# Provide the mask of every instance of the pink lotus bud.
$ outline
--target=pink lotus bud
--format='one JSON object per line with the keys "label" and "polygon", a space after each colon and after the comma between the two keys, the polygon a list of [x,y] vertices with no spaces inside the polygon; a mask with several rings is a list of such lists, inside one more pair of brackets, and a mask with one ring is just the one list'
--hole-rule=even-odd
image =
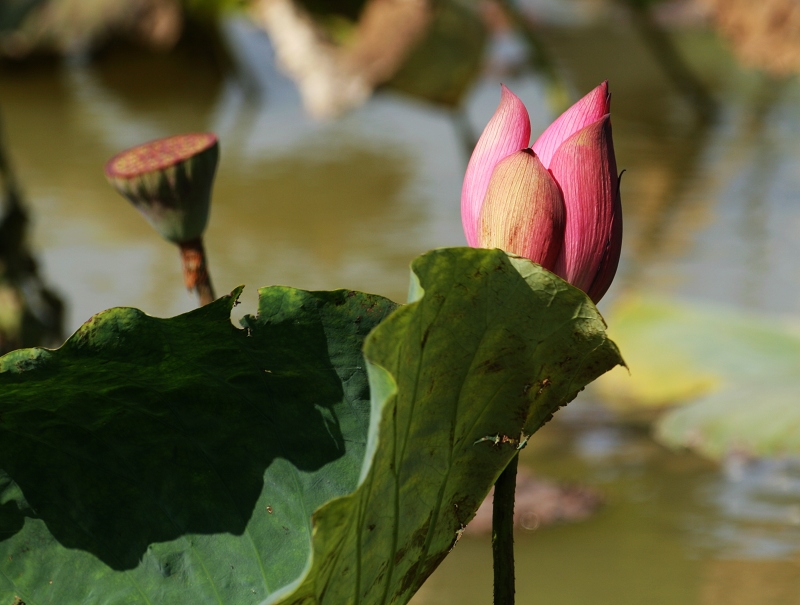
{"label": "pink lotus bud", "polygon": [[622,214],[609,114],[609,96],[607,82],[603,82],[556,119],[535,142],[531,152],[517,153],[527,148],[530,132],[528,114],[520,100],[504,86],[499,107],[480,138],[468,166],[462,191],[462,220],[469,245],[500,248],[534,260],[583,290],[597,303],[605,293],[613,280],[620,257],[622,233]]}
{"label": "pink lotus bud", "polygon": [[490,179],[496,165],[507,156],[528,146],[530,138],[530,121],[526,108],[519,98],[502,85],[501,101],[495,113],[487,125],[477,143],[469,162],[463,183],[461,201],[462,221],[468,244],[474,247],[478,246],[478,221],[482,204],[488,188]]}
{"label": "pink lotus bud", "polygon": [[606,116],[575,133],[560,146],[553,156],[550,168],[553,175],[561,187],[567,212],[567,219],[563,247],[556,265],[556,273],[585,292],[596,302],[600,300],[612,282],[620,258],[622,233],[622,216],[617,171],[612,139],[610,116]]}
{"label": "pink lotus bud", "polygon": [[516,152],[502,160],[494,169],[481,210],[479,222],[479,246],[489,248],[497,248],[531,259],[549,269],[553,269],[562,247],[565,215],[564,203],[559,187],[531,149],[526,149]]}

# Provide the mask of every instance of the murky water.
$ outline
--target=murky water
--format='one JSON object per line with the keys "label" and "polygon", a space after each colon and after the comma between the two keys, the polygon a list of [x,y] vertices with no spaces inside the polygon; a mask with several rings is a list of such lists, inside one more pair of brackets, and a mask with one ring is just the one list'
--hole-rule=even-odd
{"label": "murky water", "polygon": [[[465,156],[449,112],[385,93],[338,122],[319,123],[305,117],[292,85],[260,60],[271,51],[258,37],[238,47],[243,59],[262,66],[247,83],[217,73],[210,64],[180,55],[165,57],[119,54],[95,64],[0,71],[0,103],[12,155],[34,217],[32,236],[46,276],[68,302],[68,326],[71,331],[96,312],[115,305],[137,306],[154,315],[170,316],[192,308],[194,302],[183,289],[178,256],[104,181],[102,166],[113,153],[148,139],[183,131],[214,130],[221,139],[222,157],[206,241],[215,285],[220,293],[246,283],[243,313],[254,309],[257,286],[283,283],[310,289],[355,288],[404,299],[410,259],[433,247],[464,244],[458,206]],[[800,94],[797,82],[776,82],[739,68],[709,33],[687,32],[676,39],[721,105],[716,121],[700,123],[631,31],[619,27],[550,30],[548,40],[576,91],[585,92],[607,77],[610,81],[618,165],[626,170],[622,187],[626,229],[622,267],[604,306],[625,290],[640,290],[719,302],[768,314],[800,314]],[[597,486],[608,500],[604,510],[589,521],[522,534],[518,543],[520,604],[699,604],[789,605],[800,602],[800,468],[792,460],[761,463],[732,460],[723,469],[689,454],[672,453],[655,444],[642,429],[619,427],[586,401],[576,403],[534,438],[524,461],[542,475]],[[465,537],[416,599],[416,603],[487,603],[492,589],[488,540]],[[543,83],[532,74],[504,79],[527,104],[537,133],[553,118]],[[488,76],[477,83],[465,109],[474,127],[480,130],[498,102],[498,82]]]}
{"label": "murky water", "polygon": [[[588,603],[603,605],[677,604],[718,605],[795,605],[800,602],[800,464],[789,462],[757,462],[733,461],[722,469],[689,453],[674,453],[654,444],[644,430],[602,421],[588,401],[563,411],[561,420],[541,430],[523,460],[538,473],[569,483],[579,482],[598,488],[606,498],[605,508],[589,520],[571,525],[552,526],[517,534],[517,600],[523,605],[580,605]],[[417,595],[417,605],[439,603],[478,604],[491,602],[491,554],[489,538],[465,538]]]}

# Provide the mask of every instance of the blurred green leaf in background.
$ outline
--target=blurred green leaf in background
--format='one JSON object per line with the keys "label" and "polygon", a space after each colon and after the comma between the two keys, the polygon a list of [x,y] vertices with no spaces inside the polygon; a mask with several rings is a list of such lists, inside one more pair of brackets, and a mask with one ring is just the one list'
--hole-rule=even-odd
{"label": "blurred green leaf in background", "polygon": [[597,389],[608,404],[629,416],[643,415],[657,418],[657,438],[671,445],[690,447],[714,458],[736,452],[760,456],[800,453],[800,325],[795,321],[767,318],[711,305],[632,297],[618,303],[610,315],[611,335],[625,352],[631,373],[615,370],[598,381]]}

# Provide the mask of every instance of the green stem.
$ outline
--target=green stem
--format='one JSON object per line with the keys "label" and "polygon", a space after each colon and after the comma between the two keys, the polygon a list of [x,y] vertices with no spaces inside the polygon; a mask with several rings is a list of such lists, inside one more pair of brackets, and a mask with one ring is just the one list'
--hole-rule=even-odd
{"label": "green stem", "polygon": [[514,550],[513,539],[515,494],[518,463],[518,455],[516,453],[496,482],[494,489],[492,525],[492,540],[494,575],[494,605],[513,605],[515,600]]}

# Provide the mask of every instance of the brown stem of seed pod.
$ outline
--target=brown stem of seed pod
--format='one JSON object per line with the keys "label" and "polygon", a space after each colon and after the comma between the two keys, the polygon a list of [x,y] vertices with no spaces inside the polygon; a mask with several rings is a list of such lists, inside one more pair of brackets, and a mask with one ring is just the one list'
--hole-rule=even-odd
{"label": "brown stem of seed pod", "polygon": [[190,292],[196,292],[201,306],[211,303],[216,299],[209,275],[202,237],[179,243],[185,284]]}

